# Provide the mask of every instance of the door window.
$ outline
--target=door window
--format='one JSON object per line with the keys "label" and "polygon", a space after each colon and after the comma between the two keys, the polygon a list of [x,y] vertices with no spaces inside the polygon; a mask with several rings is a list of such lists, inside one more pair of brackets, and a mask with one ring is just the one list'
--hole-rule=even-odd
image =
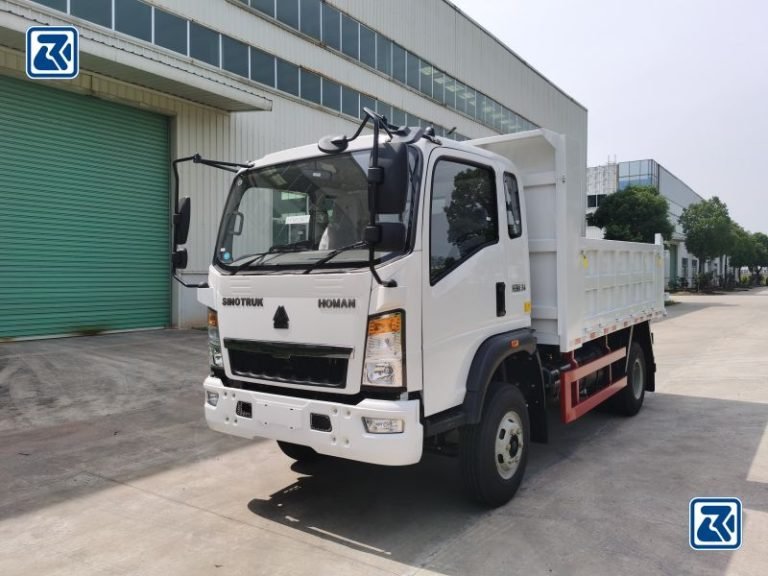
{"label": "door window", "polygon": [[498,220],[493,170],[487,167],[479,166],[454,160],[440,160],[435,167],[432,186],[430,237],[430,283],[433,285],[455,268],[484,247],[498,242]]}
{"label": "door window", "polygon": [[520,206],[518,185],[515,176],[506,172],[504,176],[505,184],[505,193],[508,229],[509,237],[513,239],[522,236],[522,222]]}

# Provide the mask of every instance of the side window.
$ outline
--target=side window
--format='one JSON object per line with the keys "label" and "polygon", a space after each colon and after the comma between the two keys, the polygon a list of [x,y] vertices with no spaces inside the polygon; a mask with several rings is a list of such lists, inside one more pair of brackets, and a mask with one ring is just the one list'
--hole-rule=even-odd
{"label": "side window", "polygon": [[434,285],[439,280],[483,247],[498,242],[498,220],[493,170],[452,160],[440,160],[435,167],[432,185],[430,237],[430,283]]}
{"label": "side window", "polygon": [[504,178],[505,182],[505,188],[506,206],[508,225],[509,238],[519,238],[522,234],[522,222],[517,181],[514,175],[505,172]]}

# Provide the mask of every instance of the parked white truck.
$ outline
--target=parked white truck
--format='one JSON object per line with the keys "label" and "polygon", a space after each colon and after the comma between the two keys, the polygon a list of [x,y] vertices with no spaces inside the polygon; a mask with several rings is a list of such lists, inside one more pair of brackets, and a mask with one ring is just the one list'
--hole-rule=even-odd
{"label": "parked white truck", "polygon": [[[278,152],[243,166],[187,157],[195,161],[237,171],[224,211],[207,285],[198,288],[198,300],[207,306],[211,371],[204,383],[206,420],[212,429],[245,438],[272,437],[289,457],[302,461],[325,455],[384,465],[408,465],[418,462],[426,449],[457,455],[468,496],[488,506],[502,505],[514,495],[522,479],[531,441],[547,441],[547,403],[559,403],[562,420],[568,424],[602,402],[629,416],[641,409],[645,391],[653,391],[655,367],[650,321],[663,313],[663,246],[584,239],[585,190],[568,185],[584,167],[568,164],[566,138],[544,129],[460,143],[435,137],[430,130],[397,128],[367,109],[374,136],[323,138],[319,144]],[[184,268],[190,200],[177,201],[173,267]]]}

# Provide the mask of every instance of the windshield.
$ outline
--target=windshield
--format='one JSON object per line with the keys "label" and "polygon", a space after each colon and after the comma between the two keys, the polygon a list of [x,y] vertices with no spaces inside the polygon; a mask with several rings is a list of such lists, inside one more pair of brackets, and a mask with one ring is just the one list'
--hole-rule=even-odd
{"label": "windshield", "polygon": [[[236,176],[225,209],[216,246],[215,263],[229,269],[253,269],[279,267],[306,268],[316,263],[323,267],[367,266],[368,250],[362,243],[369,217],[367,172],[370,150],[306,159],[252,170]],[[406,245],[410,245],[414,185],[409,187],[408,201],[403,214],[379,216],[379,221],[403,222],[409,231]],[[394,256],[391,252],[376,251],[374,258],[378,261]],[[409,164],[413,175],[418,155],[411,149]]]}

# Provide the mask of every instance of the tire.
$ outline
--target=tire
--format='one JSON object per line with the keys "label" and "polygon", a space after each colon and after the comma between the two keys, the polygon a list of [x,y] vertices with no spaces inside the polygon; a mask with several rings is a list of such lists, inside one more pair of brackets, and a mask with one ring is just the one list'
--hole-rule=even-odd
{"label": "tire", "polygon": [[634,416],[639,412],[644,402],[645,388],[647,381],[647,367],[644,350],[637,342],[633,342],[630,347],[627,365],[627,386],[610,399],[610,408],[617,413],[626,416]]}
{"label": "tire", "polygon": [[277,441],[278,446],[285,455],[299,462],[308,462],[315,461],[321,458],[320,454],[316,452],[313,448],[282,441]]}
{"label": "tire", "polygon": [[530,440],[530,429],[528,411],[525,399],[517,387],[501,383],[486,400],[481,421],[477,424],[464,426],[461,430],[459,452],[459,463],[465,492],[468,497],[483,506],[498,507],[508,502],[519,488],[526,467]]}

